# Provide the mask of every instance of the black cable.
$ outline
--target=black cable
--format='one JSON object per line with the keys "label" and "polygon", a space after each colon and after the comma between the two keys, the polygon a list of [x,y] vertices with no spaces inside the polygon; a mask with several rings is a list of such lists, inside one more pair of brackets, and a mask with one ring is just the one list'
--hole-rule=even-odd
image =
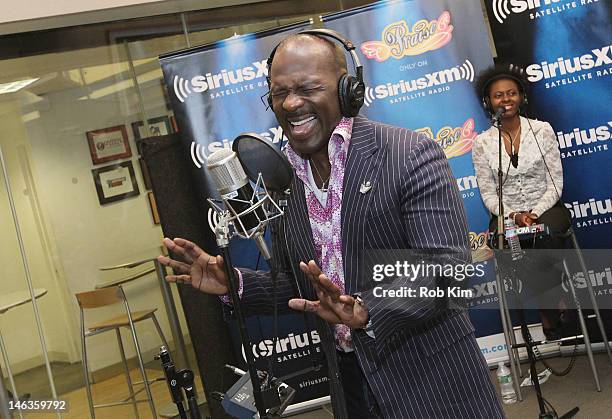
{"label": "black cable", "polygon": [[[318,370],[321,366],[320,358],[319,357],[311,342],[311,332],[314,328],[312,325],[311,319],[306,312],[302,312],[303,316],[306,333],[306,339],[308,348],[311,349],[312,348],[311,354],[314,370]],[[304,299],[304,295],[301,288],[298,280],[298,276],[294,267],[290,260],[289,255],[290,250],[286,232],[286,219],[287,218],[283,217],[283,233],[287,257],[289,261],[290,268],[294,278],[295,289],[297,289],[298,295],[301,299]]]}
{"label": "black cable", "polygon": [[[567,375],[572,370],[574,365],[577,358],[577,353],[578,343],[576,338],[574,341],[574,348],[567,367],[561,371],[555,370],[543,357],[536,346],[530,333],[528,333],[529,343],[533,345],[533,349],[537,359],[548,369],[550,370],[553,375],[560,377]],[[578,318],[576,318],[575,326],[574,331],[574,336],[577,332],[578,326]]]}
{"label": "black cable", "polygon": [[[541,156],[545,167],[552,185],[555,191],[557,197],[557,201],[561,201],[561,196],[557,187],[555,183],[549,167],[546,161],[545,156],[539,143],[536,136],[535,132],[532,127],[530,120],[526,114],[525,118],[527,121],[530,130],[532,134]],[[572,222],[571,218],[568,213],[569,212],[563,211],[564,214],[571,228]],[[541,213],[537,215],[542,215]],[[552,125],[551,128],[552,130]]]}

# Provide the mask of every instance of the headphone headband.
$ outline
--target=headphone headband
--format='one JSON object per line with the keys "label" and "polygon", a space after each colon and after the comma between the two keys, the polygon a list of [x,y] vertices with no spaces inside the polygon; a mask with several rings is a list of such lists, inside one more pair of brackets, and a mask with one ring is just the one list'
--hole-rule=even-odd
{"label": "headphone headband", "polygon": [[343,36],[339,33],[335,31],[328,29],[311,29],[299,32],[298,34],[311,34],[317,36],[324,36],[329,37],[338,41],[351,56],[355,70],[357,79],[361,82],[363,82],[363,67],[360,61],[358,56],[355,51],[355,47],[353,43],[348,39]]}

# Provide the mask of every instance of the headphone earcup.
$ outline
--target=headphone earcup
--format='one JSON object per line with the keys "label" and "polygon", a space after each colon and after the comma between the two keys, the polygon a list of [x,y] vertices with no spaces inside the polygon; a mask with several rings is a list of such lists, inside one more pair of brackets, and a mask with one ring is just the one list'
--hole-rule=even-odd
{"label": "headphone earcup", "polygon": [[352,76],[353,81],[350,86],[350,96],[351,116],[356,116],[359,112],[364,103],[365,97],[365,85],[362,81],[361,83],[356,77]]}
{"label": "headphone earcup", "polygon": [[338,83],[338,94],[341,112],[344,117],[353,117],[357,115],[364,102],[365,90],[365,85],[358,80],[355,76],[344,74],[341,77]]}
{"label": "headphone earcup", "polygon": [[489,97],[483,96],[482,101],[483,108],[484,108],[487,113],[492,114],[491,106]]}
{"label": "headphone earcup", "polygon": [[347,74],[343,74],[340,78],[338,82],[338,96],[341,114],[346,117],[348,117],[349,109],[349,102],[348,98],[349,94],[348,89],[348,81],[349,76]]}

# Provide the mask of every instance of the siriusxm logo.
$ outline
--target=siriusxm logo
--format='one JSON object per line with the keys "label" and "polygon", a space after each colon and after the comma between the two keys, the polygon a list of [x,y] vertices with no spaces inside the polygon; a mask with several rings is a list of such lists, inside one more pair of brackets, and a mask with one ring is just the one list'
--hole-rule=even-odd
{"label": "siriusxm logo", "polygon": [[187,97],[194,93],[201,93],[227,87],[267,76],[268,72],[267,65],[267,59],[254,62],[250,65],[242,68],[230,70],[223,69],[218,73],[214,74],[210,73],[203,75],[197,75],[188,80],[176,75],[172,78],[173,90],[177,98],[180,102],[184,102]]}
{"label": "siriusxm logo", "polygon": [[[472,292],[472,298],[480,298],[492,296],[497,294],[497,283],[494,279],[493,281],[484,282],[479,284],[474,284],[473,288],[474,292]],[[517,281],[518,293],[522,293],[522,282],[519,278]],[[506,281],[505,287],[506,291],[510,291],[510,284]]]}
{"label": "siriusxm logo", "polygon": [[495,18],[500,23],[504,23],[511,13],[518,14],[531,10],[557,3],[562,2],[566,0],[492,0],[492,7]]}
{"label": "siriusxm logo", "polygon": [[573,148],[571,147],[586,145],[609,140],[611,136],[610,128],[612,127],[612,121],[608,121],[606,125],[602,125],[595,127],[583,129],[575,128],[571,131],[566,133],[560,131],[556,133],[560,149]]}
{"label": "siriusxm logo", "polygon": [[581,202],[575,201],[570,204],[565,202],[565,205],[571,213],[572,218],[577,219],[588,217],[608,214],[612,213],[612,199],[598,200],[592,198],[585,202]]}
{"label": "siriusxm logo", "polygon": [[[598,271],[588,270],[588,276],[592,286],[595,287],[599,287],[608,285],[612,285],[612,271],[610,267],[607,267],[602,270]],[[574,287],[579,289],[583,289],[587,287],[587,280],[583,272],[577,272],[572,274],[572,278]],[[564,273],[564,279],[562,282],[562,286],[565,291],[570,292],[569,288],[566,275]]]}
{"label": "siriusxm logo", "polygon": [[[222,148],[231,148],[231,143],[227,138],[219,141],[211,141],[206,145],[199,144],[195,141],[192,141],[190,147],[190,152],[192,161],[197,168],[201,169],[206,163],[209,155]],[[268,131],[258,133],[267,140],[275,144],[281,141],[285,144],[288,140],[287,138],[283,133],[282,127],[279,124],[278,126],[269,128]]]}
{"label": "siriusxm logo", "polygon": [[[273,339],[266,339],[252,345],[252,352],[255,358],[264,357],[272,356],[272,349],[274,348],[274,355],[280,355],[287,352],[296,350],[307,347],[309,342],[313,345],[320,343],[320,338],[317,332],[313,330],[309,333],[307,332],[297,335],[290,333],[284,338],[278,338],[275,349]],[[310,334],[310,340],[308,338]]]}
{"label": "siriusxm logo", "polygon": [[374,87],[366,87],[364,104],[369,107],[375,99],[381,99],[390,98],[407,94],[413,92],[419,92],[428,89],[439,89],[448,84],[458,81],[465,80],[473,82],[475,73],[472,63],[467,59],[463,64],[457,65],[453,67],[430,73],[416,79],[408,80],[400,80],[394,83],[381,84]]}
{"label": "siriusxm logo", "polygon": [[478,187],[477,180],[475,175],[470,175],[472,176],[468,176],[456,179],[459,190],[463,199],[470,198],[476,196],[475,191]]}
{"label": "siriusxm logo", "polygon": [[456,179],[459,190],[459,191],[463,192],[478,188],[477,179],[475,175],[470,175],[472,176],[468,176]]}
{"label": "siriusxm logo", "polygon": [[570,58],[559,57],[555,62],[549,63],[545,61],[538,64],[531,64],[526,69],[529,82],[537,82],[543,79],[548,79],[560,76],[574,73],[599,67],[612,64],[612,58],[610,55],[610,45],[594,49],[588,53],[578,56]]}

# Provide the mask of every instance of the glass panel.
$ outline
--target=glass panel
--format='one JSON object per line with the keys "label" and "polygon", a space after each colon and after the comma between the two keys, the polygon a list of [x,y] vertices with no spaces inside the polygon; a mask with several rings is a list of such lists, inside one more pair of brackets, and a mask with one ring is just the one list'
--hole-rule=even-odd
{"label": "glass panel", "polygon": [[[47,294],[38,299],[45,334],[59,394],[67,397],[80,390],[78,413],[88,416],[81,369],[79,312],[74,293],[92,290],[97,286],[145,272],[141,278],[124,284],[132,310],[164,306],[156,276],[151,262],[135,268],[104,271],[100,268],[157,256],[160,252],[161,228],[153,222],[148,196],[149,190],[142,173],[136,139],[173,130],[167,123],[172,114],[164,89],[158,55],[187,47],[180,15],[168,15],[3,37],[1,45],[14,45],[0,55],[0,144],[3,149],[34,287],[47,289]],[[283,1],[191,12],[185,15],[192,45],[198,45],[316,17],[320,14],[367,3],[363,1],[314,0],[309,2],[287,0]],[[0,326],[20,394],[31,393],[33,399],[49,398],[50,394],[31,304],[0,313]],[[4,285],[2,295],[27,290],[26,278],[3,180],[0,176],[0,226],[3,237],[0,254]],[[114,335],[103,334],[88,339],[89,365],[96,382],[120,373],[120,357]],[[153,327],[147,325],[139,329],[140,342],[148,360],[159,347],[159,340]],[[120,306],[100,313],[90,313],[88,320],[95,321],[121,312]],[[158,311],[158,317],[167,339],[172,339],[164,309]],[[188,333],[180,302],[175,299],[184,333]],[[159,386],[162,401],[170,401],[166,386]],[[132,345],[126,340],[127,357],[134,357]],[[147,412],[147,404],[140,404],[142,412]],[[128,417],[132,408],[125,406]]]}
{"label": "glass panel", "polygon": [[[80,388],[83,414],[87,415],[80,362],[79,312],[74,293],[93,290],[96,286],[153,269],[153,262],[128,270],[100,271],[102,267],[154,257],[160,253],[161,228],[153,222],[135,140],[144,108],[148,118],[170,116],[165,104],[157,55],[162,52],[186,48],[185,39],[180,33],[180,20],[175,15],[173,35],[151,39],[151,30],[108,32],[109,45],[0,60],[1,83],[34,78],[30,85],[13,87],[14,91],[0,94],[0,143],[4,150],[34,285],[49,291],[38,300],[59,394],[66,395]],[[0,322],[19,394],[30,393],[35,400],[51,396],[47,382],[31,307],[21,306],[0,315]],[[0,189],[0,218],[3,234],[1,258],[5,286],[2,294],[27,287],[3,183]],[[89,365],[97,382],[120,372],[120,357],[114,332],[88,338]],[[171,336],[157,279],[153,271],[124,285],[132,310],[160,307],[158,317],[167,339]],[[158,349],[160,342],[153,324],[139,326],[139,340],[147,362]],[[87,316],[91,322],[121,313],[121,306]],[[125,346],[128,358],[135,357],[133,346],[125,333]],[[159,386],[162,400],[169,401],[166,386]],[[150,38],[145,44],[128,40],[143,36]],[[137,74],[138,92],[133,76]],[[112,169],[118,162],[124,166]],[[102,186],[96,189],[96,178]]]}

